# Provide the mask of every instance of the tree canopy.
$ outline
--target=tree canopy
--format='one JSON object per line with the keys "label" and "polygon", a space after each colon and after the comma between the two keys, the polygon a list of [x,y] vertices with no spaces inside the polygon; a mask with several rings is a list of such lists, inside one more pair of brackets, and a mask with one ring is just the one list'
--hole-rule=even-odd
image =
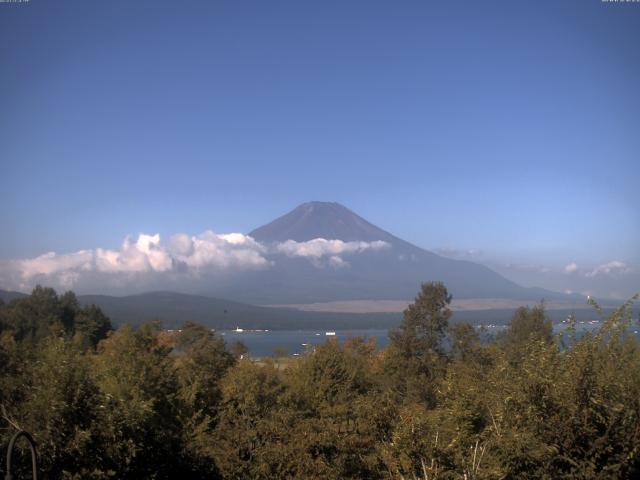
{"label": "tree canopy", "polygon": [[[80,306],[72,291],[59,296],[53,290],[39,287],[28,297],[0,305],[0,446],[4,450],[16,429],[31,431],[39,447],[42,478],[95,479],[121,478],[284,479],[316,478],[339,479],[572,479],[637,478],[640,474],[640,345],[631,331],[633,298],[601,323],[599,330],[579,335],[571,324],[562,337],[554,335],[543,304],[517,310],[503,337],[481,341],[477,328],[452,321],[451,297],[443,283],[425,283],[385,349],[378,349],[373,341],[355,337],[341,343],[334,340],[315,346],[299,357],[251,358],[243,345],[227,346],[221,336],[194,322],[185,322],[179,332],[163,330],[158,322],[147,322],[137,329],[124,325],[113,331],[109,319],[95,306]],[[28,464],[19,447],[13,476],[25,475]]]}

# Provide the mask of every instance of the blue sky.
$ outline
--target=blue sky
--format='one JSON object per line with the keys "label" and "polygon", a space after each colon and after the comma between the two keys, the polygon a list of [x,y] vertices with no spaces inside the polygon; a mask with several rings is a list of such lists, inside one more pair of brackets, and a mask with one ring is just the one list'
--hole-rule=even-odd
{"label": "blue sky", "polygon": [[[426,2],[354,1],[113,1],[104,2],[31,0],[20,4],[0,4],[0,223],[3,227],[0,259],[29,258],[46,252],[118,247],[126,235],[216,232],[247,232],[308,200],[339,201],[379,226],[419,245],[434,250],[482,252],[473,257],[507,274],[513,265],[560,269],[574,261],[587,272],[616,260],[637,271],[640,261],[640,4],[603,3],[599,0]],[[563,286],[543,277],[529,276],[519,281]]]}

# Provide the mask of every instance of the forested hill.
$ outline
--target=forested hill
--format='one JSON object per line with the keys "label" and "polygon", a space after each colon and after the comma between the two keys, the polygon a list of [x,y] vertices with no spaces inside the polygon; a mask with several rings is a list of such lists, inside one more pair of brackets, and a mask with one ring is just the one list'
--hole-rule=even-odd
{"label": "forested hill", "polygon": [[208,297],[170,292],[152,292],[144,294],[120,297],[97,295],[86,295],[77,297],[82,304],[96,304],[117,324],[129,323],[136,326],[148,319],[159,319],[167,329],[176,327],[186,320],[195,321],[212,328],[221,329],[230,329],[238,327],[246,329],[293,329],[390,328],[398,324],[401,318],[401,313],[370,313],[366,314],[342,313],[306,312],[292,309],[263,307]]}
{"label": "forested hill", "polygon": [[[100,307],[111,320],[114,325],[128,324],[136,326],[149,319],[160,320],[165,328],[176,328],[185,320],[194,321],[219,330],[240,328],[283,330],[388,329],[397,325],[402,317],[402,313],[352,313],[303,311],[290,308],[273,308],[257,306],[228,300],[173,292],[149,292],[144,294],[125,296],[89,295],[80,295],[76,298],[80,304],[87,306],[94,304]],[[452,322],[467,322],[475,325],[486,324],[505,324],[509,322],[514,310],[505,308],[465,311],[455,311]],[[548,310],[549,317],[555,322],[563,321],[573,311],[566,309]],[[0,290],[0,299],[7,303],[15,299],[28,297],[26,294]],[[581,320],[587,321],[597,319],[597,313],[592,310],[583,310],[580,315]],[[606,307],[605,312],[610,313],[611,309]]]}
{"label": "forested hill", "polygon": [[[347,328],[356,329],[379,328],[391,328],[398,324],[401,318],[401,313],[338,313],[308,312],[292,309],[263,307],[209,297],[171,292],[150,292],[143,294],[119,297],[103,295],[83,295],[77,296],[78,303],[83,306],[96,305],[108,316],[114,325],[128,324],[137,326],[148,320],[160,320],[164,328],[176,328],[185,321],[194,321],[215,329],[232,329],[239,327],[246,329],[272,329],[276,330],[319,329],[333,330]],[[29,296],[25,294],[0,290],[0,299],[6,303]]]}
{"label": "forested hill", "polygon": [[0,300],[6,303],[7,303],[15,299],[26,297],[27,295],[23,293],[19,292],[10,291],[2,290],[0,288]]}

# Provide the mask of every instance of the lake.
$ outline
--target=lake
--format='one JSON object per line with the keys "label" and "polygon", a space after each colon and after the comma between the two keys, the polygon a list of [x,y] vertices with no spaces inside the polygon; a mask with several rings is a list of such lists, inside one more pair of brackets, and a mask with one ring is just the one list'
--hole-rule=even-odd
{"label": "lake", "polygon": [[[384,348],[389,344],[388,329],[353,329],[349,330],[336,330],[334,335],[326,335],[326,331],[314,330],[284,330],[262,331],[245,331],[241,332],[231,331],[220,331],[228,346],[237,340],[242,341],[247,347],[251,356],[257,357],[273,355],[274,349],[282,347],[286,348],[288,355],[294,355],[302,353],[311,346],[323,343],[330,339],[336,339],[341,343],[348,338],[361,337],[366,339],[375,338],[378,348]],[[595,330],[601,326],[601,322],[597,321],[577,323],[576,328],[578,333]],[[502,325],[489,325],[485,327],[487,335],[495,335],[506,327]],[[554,332],[558,333],[567,328],[566,324],[560,323],[554,325]],[[640,329],[637,325],[632,325],[630,330],[640,339]]]}
{"label": "lake", "polygon": [[289,355],[301,354],[310,346],[323,343],[330,339],[336,339],[340,342],[352,337],[375,338],[378,348],[383,348],[389,344],[388,329],[364,329],[362,330],[336,330],[334,335],[328,336],[325,331],[315,330],[286,330],[264,331],[246,331],[242,332],[230,331],[220,332],[228,345],[237,340],[242,341],[247,347],[251,356],[259,357],[272,355],[275,348],[284,347]]}

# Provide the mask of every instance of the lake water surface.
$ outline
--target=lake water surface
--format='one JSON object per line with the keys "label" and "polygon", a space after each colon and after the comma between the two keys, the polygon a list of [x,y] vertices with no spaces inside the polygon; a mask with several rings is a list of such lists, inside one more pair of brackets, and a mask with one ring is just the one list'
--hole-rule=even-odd
{"label": "lake water surface", "polygon": [[[263,331],[245,331],[241,332],[231,331],[220,331],[228,346],[237,340],[242,341],[247,347],[251,356],[258,357],[273,355],[276,348],[285,348],[289,355],[301,354],[308,348],[325,342],[329,339],[336,339],[341,343],[348,338],[361,337],[366,339],[375,338],[378,348],[384,348],[389,344],[388,329],[354,329],[350,330],[336,330],[334,335],[326,335],[327,332],[318,330],[285,330]],[[595,330],[601,326],[600,322],[586,322],[576,324],[577,334]],[[506,326],[496,325],[485,326],[487,335],[494,335],[503,330]],[[566,329],[567,324],[554,324],[554,332],[558,333]],[[640,339],[640,327],[633,325],[630,330]]]}

